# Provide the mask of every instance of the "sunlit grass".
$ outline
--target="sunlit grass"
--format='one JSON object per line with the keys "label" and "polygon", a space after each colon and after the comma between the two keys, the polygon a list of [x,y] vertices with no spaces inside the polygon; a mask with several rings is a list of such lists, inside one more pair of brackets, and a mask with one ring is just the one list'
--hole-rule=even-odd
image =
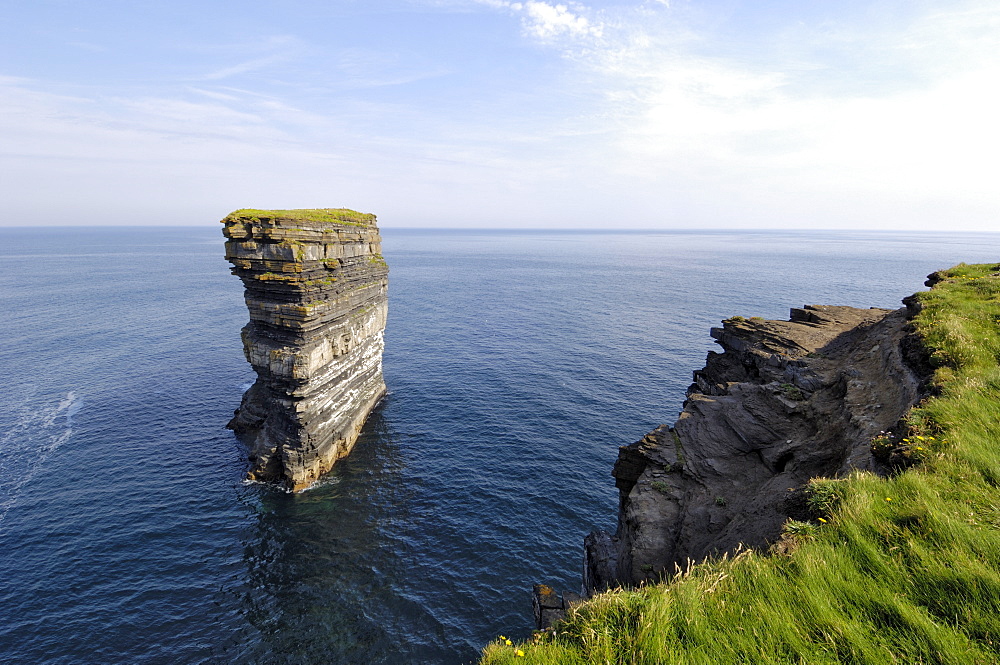
{"label": "sunlit grass", "polygon": [[860,472],[838,481],[813,481],[811,506],[826,515],[809,526],[786,529],[784,554],[744,552],[736,557],[695,566],[669,583],[603,594],[574,610],[555,633],[524,644],[493,643],[484,650],[483,663],[679,664],[824,663],[1000,663],[1000,265],[961,265],[943,273],[945,280],[919,298],[923,309],[914,322],[937,367],[934,378],[937,395],[910,411],[908,440],[917,464],[890,479]]}
{"label": "sunlit grass", "polygon": [[245,209],[236,210],[226,218],[277,218],[290,221],[311,221],[338,225],[365,226],[375,224],[375,215],[342,208],[328,208],[324,209],[301,209],[279,210]]}

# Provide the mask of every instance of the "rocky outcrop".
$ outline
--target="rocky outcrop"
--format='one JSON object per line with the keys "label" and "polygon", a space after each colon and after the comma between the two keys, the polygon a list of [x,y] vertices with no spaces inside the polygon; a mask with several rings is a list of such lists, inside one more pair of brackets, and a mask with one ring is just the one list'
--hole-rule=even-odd
{"label": "rocky outcrop", "polygon": [[381,255],[381,243],[375,216],[342,209],[310,210],[238,210],[223,219],[227,258],[232,264],[232,272],[243,280],[250,321],[242,332],[245,355],[258,377],[228,425],[248,445],[251,479],[280,483],[294,492],[309,486],[351,450],[367,417],[386,391],[382,373],[383,334],[387,313],[387,266]]}
{"label": "rocky outcrop", "polygon": [[582,598],[579,594],[569,591],[564,591],[561,595],[551,586],[543,584],[535,584],[532,591],[532,606],[536,629],[551,629],[558,622],[565,618],[567,613],[582,602]]}
{"label": "rocky outcrop", "polygon": [[613,473],[621,495],[617,533],[593,532],[585,541],[584,589],[588,594],[611,587],[634,585],[671,575],[678,567],[745,547],[760,548],[776,541],[793,506],[794,491],[815,477],[837,477],[856,469],[880,470],[871,452],[872,437],[895,426],[909,408],[921,398],[929,372],[910,324],[908,310],[858,309],[848,307],[810,306],[792,310],[789,322],[735,317],[710,332],[725,352],[710,352],[705,368],[696,372],[680,417],[672,427],[659,426],[638,442],[621,448]]}

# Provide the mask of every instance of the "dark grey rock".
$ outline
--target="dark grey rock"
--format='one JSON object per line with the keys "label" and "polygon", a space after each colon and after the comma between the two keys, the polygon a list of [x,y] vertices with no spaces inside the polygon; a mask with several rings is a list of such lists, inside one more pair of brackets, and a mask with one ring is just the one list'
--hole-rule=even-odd
{"label": "dark grey rock", "polygon": [[869,449],[872,436],[891,428],[925,392],[928,368],[908,320],[908,310],[860,309],[830,306],[807,306],[791,310],[790,321],[730,320],[710,332],[725,352],[709,352],[705,368],[696,372],[682,412],[672,428],[662,424],[636,443],[621,448],[613,473],[621,497],[617,533],[592,532],[585,540],[584,589],[586,593],[662,579],[694,561],[733,552],[742,547],[764,548],[778,538],[787,515],[789,492],[818,476],[837,477],[854,470],[880,470]]}

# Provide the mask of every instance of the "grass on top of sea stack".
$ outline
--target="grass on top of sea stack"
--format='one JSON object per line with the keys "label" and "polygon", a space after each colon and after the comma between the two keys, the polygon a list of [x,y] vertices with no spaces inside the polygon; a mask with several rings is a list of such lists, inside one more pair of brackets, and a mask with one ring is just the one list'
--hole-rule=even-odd
{"label": "grass on top of sea stack", "polygon": [[241,218],[258,219],[272,219],[304,222],[315,222],[359,226],[371,226],[376,222],[375,214],[357,212],[353,210],[342,208],[325,208],[323,209],[299,209],[277,210],[249,209],[239,209],[229,214],[226,219],[237,219]]}
{"label": "grass on top of sea stack", "polygon": [[574,610],[556,630],[523,644],[492,643],[484,649],[482,662],[489,665],[535,663],[611,664],[881,663],[1000,663],[1000,287],[1000,265],[960,265],[938,274],[943,278],[931,291],[918,294],[923,309],[914,322],[935,365],[935,395],[909,412],[907,444],[916,464],[889,479],[858,471],[837,484],[837,504],[812,528],[787,532],[775,553],[744,552],[735,557],[701,564],[661,584],[602,594]]}

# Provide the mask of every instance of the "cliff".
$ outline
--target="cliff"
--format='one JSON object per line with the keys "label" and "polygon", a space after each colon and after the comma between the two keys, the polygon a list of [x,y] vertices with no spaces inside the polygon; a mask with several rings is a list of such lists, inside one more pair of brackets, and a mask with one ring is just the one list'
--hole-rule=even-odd
{"label": "cliff", "polygon": [[842,477],[853,470],[880,470],[883,463],[873,457],[871,440],[882,431],[890,431],[923,394],[929,370],[911,325],[909,311],[809,305],[792,311],[790,321],[732,318],[710,332],[724,352],[710,352],[704,369],[695,372],[681,415],[672,427],[659,426],[639,441],[621,449],[613,473],[621,498],[616,534],[596,531],[585,540],[585,592],[658,580],[693,561],[734,552],[739,547],[763,548],[778,539],[789,516],[803,517],[801,488],[813,477]]}
{"label": "cliff", "polygon": [[381,255],[381,243],[375,216],[342,209],[290,210],[243,210],[235,211],[223,219],[227,258],[232,264],[232,272],[243,280],[250,322],[241,330],[245,355],[258,377],[228,425],[248,445],[251,479],[278,483],[294,491],[308,487],[351,450],[367,417],[386,391],[382,373],[383,334],[387,313],[387,266]]}
{"label": "cliff", "polygon": [[793,311],[791,322],[733,319],[713,333],[725,352],[710,354],[705,368],[698,372],[679,420],[622,449],[614,474],[620,487],[621,509],[617,532],[588,537],[587,574],[591,589],[623,584],[578,604],[540,586],[534,591],[541,621],[558,623],[521,644],[499,639],[483,648],[483,665],[643,663],[648,665],[834,663],[1000,663],[1000,445],[1000,264],[957,265],[929,277],[931,289],[907,298],[905,312],[812,306]]}

